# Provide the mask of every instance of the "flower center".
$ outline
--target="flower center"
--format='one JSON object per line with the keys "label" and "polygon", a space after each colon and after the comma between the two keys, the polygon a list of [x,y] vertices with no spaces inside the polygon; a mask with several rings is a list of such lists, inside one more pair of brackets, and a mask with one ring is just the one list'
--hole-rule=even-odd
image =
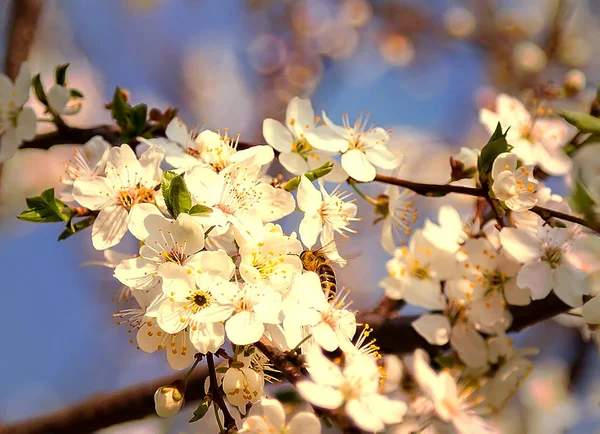
{"label": "flower center", "polygon": [[412,267],[410,273],[411,276],[419,280],[429,280],[432,278],[429,265],[421,265],[418,260],[413,260]]}
{"label": "flower center", "polygon": [[310,145],[306,139],[300,139],[295,141],[292,145],[292,152],[294,152],[300,155],[305,160],[307,160],[307,157],[311,154],[312,150],[312,146]]}
{"label": "flower center", "polygon": [[164,251],[163,254],[164,257],[167,262],[173,262],[182,265],[185,260],[188,256],[184,254],[183,253],[178,251],[173,250],[171,251]]}
{"label": "flower center", "polygon": [[200,151],[194,148],[188,147],[186,148],[185,149],[185,153],[192,156],[199,159],[201,154]]}
{"label": "flower center", "polygon": [[201,290],[197,290],[186,298],[192,303],[191,309],[194,314],[200,310],[210,306],[211,302],[211,297],[209,293],[205,291]]}
{"label": "flower center", "polygon": [[134,189],[125,190],[121,190],[118,195],[117,201],[122,207],[129,211],[134,204],[145,203],[153,203],[155,195],[155,190],[145,187],[138,187]]}
{"label": "flower center", "polygon": [[552,268],[557,268],[558,265],[560,265],[562,258],[562,250],[558,247],[547,247],[544,252],[544,255],[542,256],[542,260],[548,262]]}

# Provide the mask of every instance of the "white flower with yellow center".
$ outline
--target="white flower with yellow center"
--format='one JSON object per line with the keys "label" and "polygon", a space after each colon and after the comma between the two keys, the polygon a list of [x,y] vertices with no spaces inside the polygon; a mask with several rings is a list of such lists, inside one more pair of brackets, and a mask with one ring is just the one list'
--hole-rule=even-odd
{"label": "white flower with yellow center", "polygon": [[548,225],[539,224],[536,234],[524,229],[510,228],[503,228],[500,234],[500,240],[504,249],[519,262],[524,264],[517,276],[517,284],[522,288],[529,288],[533,300],[544,299],[552,290],[563,302],[573,307],[580,307],[583,303],[582,297],[587,291],[583,273],[566,260],[566,254],[573,241],[571,232],[566,228],[555,228]]}
{"label": "white flower with yellow center", "polygon": [[368,114],[365,118],[361,115],[352,126],[346,113],[342,118],[342,126],[334,124],[323,111],[324,126],[307,136],[311,144],[318,149],[330,152],[342,152],[341,163],[342,167],[349,176],[358,181],[365,182],[371,181],[375,178],[376,172],[375,166],[385,170],[393,170],[400,166],[402,160],[388,150],[387,145],[390,135],[385,129],[379,127],[373,128],[368,126]]}
{"label": "white flower with yellow center", "polygon": [[[221,322],[229,318],[231,312],[229,308],[220,304],[214,295],[216,291],[227,289],[231,291],[237,291],[237,285],[229,281],[233,275],[235,267],[228,255],[222,250],[212,252],[201,252],[198,259],[199,267],[194,275],[188,274],[186,270],[181,267],[170,267],[171,273],[162,285],[164,298],[158,307],[157,316],[158,326],[168,333],[175,334],[189,327],[190,340],[197,349],[216,346],[210,344],[215,342],[215,335],[220,336],[224,335]],[[213,328],[204,327],[204,323],[215,324]]]}
{"label": "white flower with yellow center", "polygon": [[243,416],[246,412],[246,407],[248,403],[252,404],[260,400],[264,394],[265,375],[261,365],[253,362],[253,356],[246,356],[239,354],[232,363],[226,361],[220,364],[217,368],[217,382],[221,384],[227,400],[231,405],[236,406]]}
{"label": "white flower with yellow center", "polygon": [[334,241],[334,232],[346,237],[346,232],[353,233],[357,232],[349,227],[351,222],[361,220],[356,217],[357,207],[354,201],[347,201],[353,194],[339,191],[339,185],[330,195],[321,185],[319,192],[308,178],[302,176],[299,186],[297,195],[298,207],[305,213],[299,227],[299,231],[302,242],[308,248],[312,248],[320,237],[321,245],[325,246]]}
{"label": "white flower with yellow center", "polygon": [[[296,175],[302,175],[328,162],[333,162],[330,156],[336,152],[327,152],[316,149],[308,142],[307,136],[321,128],[315,125],[316,118],[310,100],[293,97],[287,106],[285,125],[278,121],[270,118],[265,119],[263,123],[263,135],[266,142],[279,152],[279,161],[286,170]],[[330,180],[339,182],[343,180],[345,174],[335,163],[334,170],[324,177],[326,181]]]}
{"label": "white flower with yellow center", "polygon": [[529,112],[520,101],[505,94],[498,94],[496,101],[496,112],[483,108],[480,113],[480,121],[491,134],[500,122],[503,131],[507,130],[506,139],[509,144],[513,146],[512,152],[516,154],[526,165],[538,165],[547,173],[554,175],[565,175],[571,167],[571,161],[561,148],[568,143],[568,125],[560,118],[537,117],[533,119]]}
{"label": "white flower with yellow center", "polygon": [[305,411],[301,411],[297,413],[286,423],[286,415],[282,403],[275,399],[263,398],[251,407],[247,417],[243,422],[242,428],[238,433],[257,434],[269,433],[274,434],[321,434],[321,424],[318,418],[313,413]]}
{"label": "white flower with yellow center", "polygon": [[23,62],[21,66],[19,73],[13,84],[9,78],[4,74],[0,74],[0,162],[10,159],[24,140],[32,140],[36,134],[37,118],[32,108],[24,106],[28,99],[32,79],[30,70],[27,62]]}
{"label": "white flower with yellow center", "polygon": [[[173,268],[182,268],[189,274],[195,276],[202,266],[202,255],[201,251],[204,247],[204,228],[188,215],[183,213],[174,220],[168,219],[159,214],[149,214],[140,216],[142,221],[135,223],[141,226],[148,235],[139,238],[143,243],[140,249],[139,257],[124,260],[115,270],[115,276],[121,283],[132,288],[146,290],[159,283],[161,279],[166,280],[174,273]],[[137,231],[138,236],[141,231]],[[134,216],[132,220],[138,217]]]}
{"label": "white flower with yellow center", "polygon": [[350,341],[356,332],[356,318],[354,314],[346,309],[345,300],[347,295],[340,291],[332,300],[328,299],[321,286],[319,276],[313,272],[307,272],[295,277],[291,291],[287,295],[283,306],[284,320],[283,324],[288,345],[293,347],[300,343],[306,336],[311,335],[310,343],[314,342],[328,351],[333,351],[341,345]]}
{"label": "white flower with yellow center", "polygon": [[539,182],[533,177],[533,167],[529,166],[522,166],[518,167],[517,155],[510,153],[501,153],[496,159],[493,164],[491,174],[493,179],[492,190],[497,199],[503,202],[510,210],[519,212],[528,210],[534,207],[537,203],[537,199],[536,195]]}
{"label": "white flower with yellow center", "polygon": [[196,136],[194,131],[190,131],[180,118],[175,117],[168,125],[165,132],[166,138],[156,138],[142,141],[152,146],[159,146],[165,149],[165,161],[176,169],[186,170],[196,166],[209,167],[218,172],[232,164],[254,157],[259,165],[265,165],[272,161],[274,157],[272,149],[265,145],[254,146],[248,149],[239,151],[237,149],[239,138],[230,138],[226,130],[224,135],[210,130],[204,130]]}
{"label": "white flower with yellow center", "polygon": [[156,148],[149,149],[138,159],[128,144],[120,147],[114,147],[109,150],[105,170],[104,177],[99,176],[76,179],[73,185],[73,197],[80,205],[92,210],[100,211],[93,225],[92,232],[92,241],[95,248],[101,250],[112,247],[118,244],[127,231],[130,215],[140,204],[155,203],[155,188],[160,184],[162,172],[159,167],[163,157],[163,151]]}
{"label": "white flower with yellow center", "polygon": [[385,425],[401,423],[407,408],[405,402],[392,400],[383,395],[379,394],[381,372],[374,358],[367,356],[356,356],[349,359],[343,369],[325,357],[317,347],[313,347],[307,354],[307,361],[308,369],[311,375],[311,380],[303,380],[297,383],[297,387],[302,397],[316,406],[333,410],[343,406],[345,414],[360,428],[368,432],[379,432],[385,430]]}
{"label": "white flower with yellow center", "polygon": [[394,258],[387,262],[387,268],[390,275],[379,283],[384,289],[387,297],[397,300],[402,299],[411,304],[422,307],[435,310],[443,309],[445,305],[441,291],[441,281],[452,277],[456,271],[457,263],[453,255],[437,248],[424,238],[422,230],[417,230],[410,241],[409,246],[396,249]]}
{"label": "white flower with yellow center", "polygon": [[227,319],[225,326],[227,336],[231,342],[237,345],[244,345],[256,342],[263,336],[266,324],[279,324],[279,314],[281,310],[281,295],[272,288],[264,284],[246,284],[236,285],[222,285],[214,288],[212,292],[216,302],[220,307],[223,317]]}
{"label": "white flower with yellow center", "polygon": [[470,308],[469,317],[472,322],[481,327],[491,327],[505,320],[507,304],[520,306],[529,304],[531,300],[528,290],[518,287],[516,276],[520,268],[519,264],[513,260],[503,251],[498,251],[487,238],[469,238],[460,251],[465,256],[465,260],[458,265],[460,278],[446,282],[446,293],[450,299],[462,305],[467,303]]}
{"label": "white flower with yellow center", "polygon": [[186,173],[186,182],[191,193],[198,203],[212,208],[213,212],[203,217],[207,222],[205,226],[215,225],[221,228],[219,234],[227,231],[231,224],[246,236],[261,231],[263,224],[280,219],[294,211],[295,205],[293,197],[290,193],[282,189],[276,188],[261,179],[260,172],[261,168],[252,158],[229,166],[218,174],[209,169],[196,167]]}
{"label": "white flower with yellow center", "polygon": [[184,369],[190,365],[194,359],[194,350],[190,341],[188,331],[184,330],[174,334],[170,334],[161,329],[158,325],[155,318],[146,317],[139,329],[136,338],[138,346],[141,350],[147,353],[152,353],[156,351],[164,351],[168,362],[171,368],[178,370]]}
{"label": "white flower with yellow center", "polygon": [[299,256],[302,251],[302,245],[297,239],[295,233],[290,236],[286,236],[279,225],[267,223],[260,233],[253,234],[251,239],[243,238],[239,240],[241,260],[239,267],[241,276],[245,282],[258,284],[264,281],[278,291],[284,291],[289,288],[295,275],[301,272],[303,267]]}

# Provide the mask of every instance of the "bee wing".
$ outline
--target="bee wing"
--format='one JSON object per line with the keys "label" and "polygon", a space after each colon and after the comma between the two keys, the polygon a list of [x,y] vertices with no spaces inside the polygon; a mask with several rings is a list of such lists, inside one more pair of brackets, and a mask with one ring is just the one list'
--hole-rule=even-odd
{"label": "bee wing", "polygon": [[352,255],[348,255],[344,254],[344,258],[340,255],[338,249],[338,245],[343,245],[346,244],[348,239],[345,238],[339,243],[337,245],[334,239],[317,250],[317,252],[326,256],[329,264],[342,268],[347,264],[347,260],[354,259],[360,256],[362,253],[357,253]]}

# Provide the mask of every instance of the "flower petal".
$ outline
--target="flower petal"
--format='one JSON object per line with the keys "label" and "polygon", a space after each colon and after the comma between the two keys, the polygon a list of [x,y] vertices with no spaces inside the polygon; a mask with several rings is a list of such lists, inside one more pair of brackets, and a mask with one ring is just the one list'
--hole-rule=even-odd
{"label": "flower petal", "polygon": [[360,182],[370,182],[375,178],[376,174],[375,168],[369,161],[364,153],[357,149],[351,149],[342,155],[341,162],[343,169],[347,172],[349,176]]}
{"label": "flower petal", "polygon": [[231,342],[237,345],[247,345],[258,341],[263,334],[265,329],[263,323],[258,320],[257,315],[253,312],[243,311],[233,315],[226,323],[225,329],[227,336]]}
{"label": "flower petal", "polygon": [[416,320],[412,322],[412,327],[429,343],[435,345],[445,345],[449,340],[449,336],[452,328],[448,318],[446,316],[439,314],[422,315]]}
{"label": "flower petal", "polygon": [[500,234],[500,242],[507,253],[522,263],[528,262],[541,257],[541,243],[536,236],[527,230],[514,228],[503,228]]}
{"label": "flower petal", "polygon": [[114,246],[119,243],[127,231],[128,217],[128,212],[122,207],[118,205],[112,205],[102,209],[96,218],[92,228],[92,242],[94,247],[98,250],[103,250]]}
{"label": "flower petal", "polygon": [[290,153],[294,142],[294,138],[288,129],[278,121],[273,119],[268,118],[263,121],[263,135],[266,142],[276,150],[282,153]]}

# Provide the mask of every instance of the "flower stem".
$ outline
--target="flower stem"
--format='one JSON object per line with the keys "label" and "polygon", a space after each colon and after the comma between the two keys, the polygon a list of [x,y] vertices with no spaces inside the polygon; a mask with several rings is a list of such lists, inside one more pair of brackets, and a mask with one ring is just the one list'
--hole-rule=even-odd
{"label": "flower stem", "polygon": [[346,181],[354,190],[359,196],[371,204],[376,206],[378,203],[377,201],[364,193],[358,188],[354,180],[350,178]]}
{"label": "flower stem", "polygon": [[184,384],[202,359],[200,353],[198,353],[195,358],[195,360],[193,364],[184,377],[183,377],[182,381]]}
{"label": "flower stem", "polygon": [[225,426],[228,430],[232,428],[237,429],[236,425],[235,420],[232,416],[227,408],[224,400],[218,385],[217,380],[213,353],[208,353],[206,355],[210,381],[210,389],[212,393],[213,397],[213,402],[216,403],[223,413]]}

